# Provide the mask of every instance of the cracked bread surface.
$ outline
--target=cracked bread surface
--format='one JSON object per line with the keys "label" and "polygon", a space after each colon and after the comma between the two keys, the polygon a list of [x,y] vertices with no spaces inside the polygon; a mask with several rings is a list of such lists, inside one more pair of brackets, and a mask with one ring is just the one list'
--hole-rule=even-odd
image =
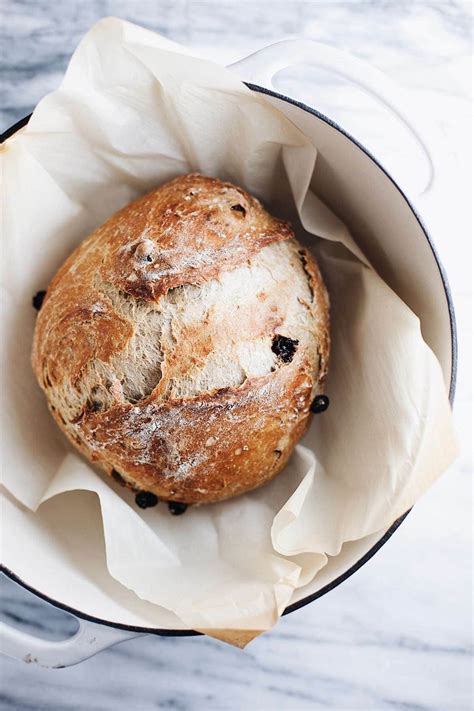
{"label": "cracked bread surface", "polygon": [[329,310],[327,293],[313,256],[296,241],[290,224],[269,215],[258,201],[237,186],[193,173],[177,178],[123,208],[96,230],[72,253],[50,283],[36,324],[32,358],[33,368],[55,419],[73,444],[90,460],[134,489],[154,492],[160,499],[194,503],[216,502],[262,485],[283,469],[294,447],[307,428],[311,400],[322,391],[329,358]]}

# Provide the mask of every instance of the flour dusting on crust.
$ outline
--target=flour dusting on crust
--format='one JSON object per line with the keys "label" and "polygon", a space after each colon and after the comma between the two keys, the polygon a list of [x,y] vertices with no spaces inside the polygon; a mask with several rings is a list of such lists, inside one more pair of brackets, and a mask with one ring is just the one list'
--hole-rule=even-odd
{"label": "flour dusting on crust", "polygon": [[115,469],[131,487],[153,491],[161,498],[192,503],[220,500],[263,484],[282,469],[307,425],[311,400],[322,388],[329,354],[328,297],[314,259],[294,238],[290,225],[267,214],[259,202],[237,187],[198,174],[179,178],[122,209],[97,230],[70,256],[51,283],[38,318],[33,351],[33,366],[56,420],[76,447],[108,473]]}

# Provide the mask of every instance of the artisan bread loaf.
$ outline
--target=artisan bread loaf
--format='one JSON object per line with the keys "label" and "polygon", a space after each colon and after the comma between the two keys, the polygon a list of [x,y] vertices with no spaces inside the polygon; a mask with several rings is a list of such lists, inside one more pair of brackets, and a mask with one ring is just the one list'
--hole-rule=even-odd
{"label": "artisan bread loaf", "polygon": [[37,319],[32,358],[33,367],[54,418],[76,448],[106,472],[135,490],[153,492],[159,499],[197,504],[221,500],[260,486],[284,468],[294,446],[307,428],[311,401],[322,390],[328,362],[329,344],[328,297],[312,255],[295,240],[290,224],[270,216],[256,199],[232,184],[195,174],[179,177],[120,210],[95,231],[70,256],[50,284]]}

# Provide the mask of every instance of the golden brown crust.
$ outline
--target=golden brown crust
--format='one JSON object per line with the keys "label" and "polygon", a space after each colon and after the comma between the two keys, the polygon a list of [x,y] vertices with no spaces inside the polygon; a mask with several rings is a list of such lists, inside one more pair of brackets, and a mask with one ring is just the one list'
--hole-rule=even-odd
{"label": "golden brown crust", "polygon": [[304,270],[307,275],[310,288],[312,295],[311,310],[318,336],[318,344],[317,348],[319,360],[317,371],[318,375],[313,392],[313,397],[317,394],[322,392],[329,364],[330,346],[330,323],[329,300],[325,285],[318,266],[312,254],[305,248],[300,246],[299,252],[302,262]]}
{"label": "golden brown crust", "polygon": [[[200,284],[239,264],[267,245],[294,236],[289,223],[273,218],[262,207],[259,202],[237,187],[213,178],[191,174],[176,179],[125,207],[114,215],[95,232],[97,239],[107,239],[108,248],[100,268],[103,281],[115,283],[118,288],[137,298],[155,300],[170,289],[186,284]],[[137,256],[138,244],[143,247]],[[126,228],[126,245],[123,233]],[[145,239],[149,244],[142,246]]]}
{"label": "golden brown crust", "polygon": [[142,407],[132,405],[116,406],[104,414],[87,413],[79,424],[80,435],[100,462],[105,451],[108,464],[125,478],[140,483],[141,488],[155,493],[158,497],[191,503],[221,500],[252,489],[273,478],[285,465],[294,446],[307,427],[313,384],[312,374],[313,366],[296,358],[293,362],[275,372],[257,379],[249,380],[237,388],[230,388],[184,400],[160,401],[152,400]]}
{"label": "golden brown crust", "polygon": [[[32,356],[33,368],[55,418],[72,443],[91,460],[132,487],[152,491],[160,498],[191,503],[218,501],[254,488],[273,478],[285,465],[294,446],[307,427],[311,400],[322,389],[329,356],[329,322],[327,293],[312,255],[296,243],[289,224],[271,217],[254,198],[231,184],[194,174],[177,178],[119,211],[80,245],[53,278],[38,317]],[[280,254],[288,262],[268,279],[269,286],[232,304],[212,302],[212,289],[206,297],[209,305],[202,318],[192,320],[188,316],[201,294],[179,290],[189,285],[221,284],[227,274],[244,265],[263,276]],[[244,352],[243,376],[234,386],[202,388],[210,378],[205,368],[217,354],[224,363],[228,346]],[[275,334],[290,335],[299,346],[289,363],[278,359],[269,351]],[[146,387],[140,382],[140,396],[134,395],[128,381],[154,346],[155,362]],[[299,316],[288,307],[293,283],[299,282]],[[289,240],[289,247],[263,257],[270,245]],[[149,349],[142,354],[138,340],[145,323]],[[275,358],[272,368],[268,367],[263,353]],[[252,375],[257,352],[257,363],[263,374]],[[180,388],[189,395],[176,395]]]}

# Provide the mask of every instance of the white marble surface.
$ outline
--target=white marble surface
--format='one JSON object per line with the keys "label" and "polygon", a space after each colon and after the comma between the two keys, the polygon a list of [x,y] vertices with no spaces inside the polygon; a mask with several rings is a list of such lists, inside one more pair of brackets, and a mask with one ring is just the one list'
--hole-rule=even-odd
{"label": "white marble surface", "polygon": [[[317,602],[281,620],[275,629],[254,641],[243,653],[207,638],[169,639],[145,637],[117,646],[74,668],[50,672],[3,658],[1,662],[1,708],[18,710],[121,709],[321,709],[450,709],[462,711],[472,708],[472,607],[472,519],[471,386],[470,367],[472,280],[468,256],[470,249],[470,101],[471,3],[454,0],[413,1],[397,0],[220,2],[184,0],[67,0],[59,6],[47,0],[8,0],[3,4],[2,45],[1,120],[4,128],[31,111],[40,97],[57,85],[76,42],[97,18],[112,14],[143,24],[226,64],[278,38],[304,36],[347,49],[377,65],[407,89],[409,101],[425,122],[434,122],[440,130],[447,159],[430,198],[419,202],[419,209],[433,231],[451,282],[457,312],[460,358],[455,414],[461,445],[460,459],[421,501],[387,545],[353,577]],[[276,81],[280,89],[333,117],[371,149],[411,194],[417,194],[426,171],[414,144],[394,119],[367,97],[327,73],[299,67],[283,73]],[[61,639],[75,628],[74,620],[1,578],[1,606],[4,619],[25,629]]]}

